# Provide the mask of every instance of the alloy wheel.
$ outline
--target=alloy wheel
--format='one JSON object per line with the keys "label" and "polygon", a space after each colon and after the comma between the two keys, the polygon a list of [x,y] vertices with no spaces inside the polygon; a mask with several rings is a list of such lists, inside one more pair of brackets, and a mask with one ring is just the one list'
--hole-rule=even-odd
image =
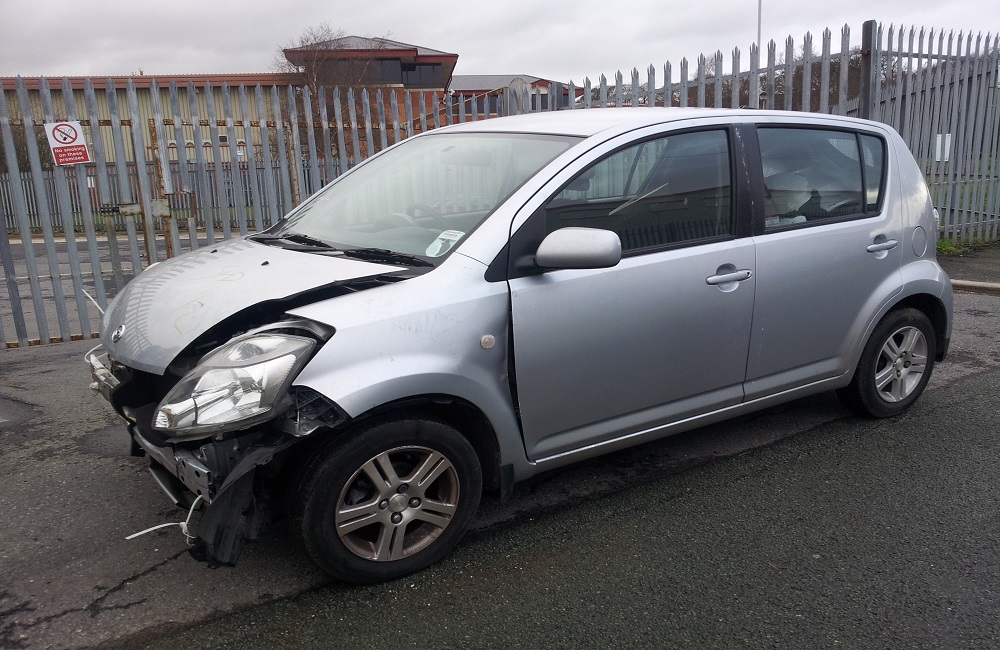
{"label": "alloy wheel", "polygon": [[340,494],[335,517],[337,534],[346,548],[362,559],[378,561],[393,561],[419,552],[435,541],[451,523],[457,509],[460,496],[460,482],[455,468],[451,461],[439,452],[420,446],[404,446],[375,455],[356,470]]}
{"label": "alloy wheel", "polygon": [[927,364],[928,352],[928,342],[921,330],[912,326],[904,326],[895,331],[882,346],[876,364],[874,380],[878,395],[887,402],[893,403],[901,401],[909,396],[919,385]]}

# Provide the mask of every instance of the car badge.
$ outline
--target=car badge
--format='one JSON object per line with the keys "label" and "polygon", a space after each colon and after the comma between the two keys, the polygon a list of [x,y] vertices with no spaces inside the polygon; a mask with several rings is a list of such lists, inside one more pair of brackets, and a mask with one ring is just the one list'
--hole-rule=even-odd
{"label": "car badge", "polygon": [[124,325],[119,325],[114,331],[111,336],[111,341],[116,343],[120,341],[124,333],[125,328]]}

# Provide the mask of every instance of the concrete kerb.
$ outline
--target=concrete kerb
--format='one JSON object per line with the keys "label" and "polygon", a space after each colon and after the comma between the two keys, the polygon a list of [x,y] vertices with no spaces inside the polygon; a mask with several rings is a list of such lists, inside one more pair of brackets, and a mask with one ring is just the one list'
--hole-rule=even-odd
{"label": "concrete kerb", "polygon": [[954,289],[957,290],[993,295],[1000,295],[1000,283],[985,282],[962,280],[952,280],[951,282]]}
{"label": "concrete kerb", "polygon": [[949,277],[955,290],[994,295],[1000,295],[1000,244],[995,243],[972,247],[958,253],[942,254],[937,255],[938,261]]}

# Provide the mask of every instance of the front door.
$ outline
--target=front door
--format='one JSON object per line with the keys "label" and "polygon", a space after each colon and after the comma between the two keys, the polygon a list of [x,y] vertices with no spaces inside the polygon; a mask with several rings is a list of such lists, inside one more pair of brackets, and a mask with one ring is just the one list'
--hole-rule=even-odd
{"label": "front door", "polygon": [[527,455],[539,460],[742,402],[755,286],[755,248],[750,238],[736,238],[728,131],[717,129],[667,135],[622,148],[589,167],[566,186],[531,218],[544,219],[546,232],[569,226],[602,228],[618,232],[625,256],[615,268],[595,270],[560,270],[510,279],[516,388]]}

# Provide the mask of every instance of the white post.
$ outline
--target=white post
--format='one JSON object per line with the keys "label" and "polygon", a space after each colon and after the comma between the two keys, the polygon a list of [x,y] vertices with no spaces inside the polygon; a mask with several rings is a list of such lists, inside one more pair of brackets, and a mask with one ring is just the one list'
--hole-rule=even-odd
{"label": "white post", "polygon": [[762,0],[758,0],[758,8],[757,31],[757,38],[756,42],[757,44],[758,52],[760,51],[761,43],[761,28],[762,6]]}

